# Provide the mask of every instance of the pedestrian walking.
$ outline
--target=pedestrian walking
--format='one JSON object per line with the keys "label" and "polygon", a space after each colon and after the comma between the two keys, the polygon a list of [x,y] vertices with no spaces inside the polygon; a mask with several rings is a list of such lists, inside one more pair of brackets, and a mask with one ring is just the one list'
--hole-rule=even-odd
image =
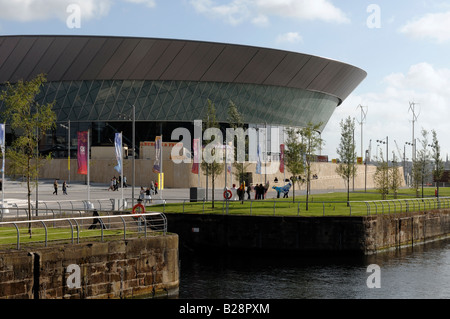
{"label": "pedestrian walking", "polygon": [[155,185],[155,194],[158,194],[158,183],[156,180]]}
{"label": "pedestrian walking", "polygon": [[145,199],[144,206],[147,202],[147,200],[150,205],[152,201],[151,202],[152,198],[150,193],[150,189],[148,186],[147,189],[145,191]]}
{"label": "pedestrian walking", "polygon": [[67,192],[67,185],[66,181],[64,181],[62,186],[63,194],[64,195],[68,195]]}
{"label": "pedestrian walking", "polygon": [[113,180],[113,191],[114,191],[118,190],[117,179],[114,175]]}
{"label": "pedestrian walking", "polygon": [[110,185],[108,189],[109,192],[111,190],[114,191],[114,186],[113,179],[110,180]]}
{"label": "pedestrian walking", "polygon": [[57,195],[58,187],[58,183],[56,179],[54,181],[53,187],[54,185],[54,190],[53,194]]}

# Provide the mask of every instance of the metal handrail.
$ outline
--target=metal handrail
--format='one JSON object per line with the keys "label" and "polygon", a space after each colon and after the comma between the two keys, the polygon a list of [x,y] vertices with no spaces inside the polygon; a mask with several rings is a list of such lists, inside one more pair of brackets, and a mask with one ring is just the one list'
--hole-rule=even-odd
{"label": "metal handrail", "polygon": [[[86,217],[54,218],[50,219],[11,221],[0,222],[0,233],[2,228],[3,227],[14,226],[16,230],[16,249],[20,251],[21,243],[20,239],[21,235],[19,225],[42,224],[45,236],[44,245],[48,248],[49,236],[49,228],[55,228],[55,224],[68,223],[70,226],[70,233],[67,240],[74,244],[74,222],[76,225],[76,233],[77,243],[80,243],[80,234],[81,230],[80,224],[82,225],[84,220],[95,220],[90,226],[94,226],[96,224],[95,219],[100,223],[101,232],[100,241],[104,242],[104,230],[109,228],[112,229],[119,229],[110,227],[114,225],[114,221],[120,219],[119,223],[123,225],[123,239],[126,240],[128,234],[133,233],[133,229],[137,229],[136,233],[143,233],[143,237],[147,237],[149,229],[152,233],[160,232],[165,236],[167,232],[167,218],[163,213],[155,212],[148,212],[150,213],[134,214],[112,215],[97,215]],[[53,227],[50,227],[46,224],[53,224]],[[89,223],[84,223],[85,226],[90,224]],[[34,243],[41,241],[32,241]],[[87,231],[91,228],[83,230]],[[64,239],[56,239],[59,240],[66,240]]]}

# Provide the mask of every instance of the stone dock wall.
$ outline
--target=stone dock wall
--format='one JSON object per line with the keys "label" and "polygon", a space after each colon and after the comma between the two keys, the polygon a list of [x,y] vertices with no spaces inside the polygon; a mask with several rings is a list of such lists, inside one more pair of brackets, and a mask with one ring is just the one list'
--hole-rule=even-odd
{"label": "stone dock wall", "polygon": [[158,297],[177,296],[179,285],[179,269],[178,236],[173,234],[162,236],[102,242],[95,242],[70,245],[52,245],[46,248],[42,248],[15,250],[0,252],[0,299],[108,299],[147,297]]}
{"label": "stone dock wall", "polygon": [[177,233],[180,239],[180,249],[194,250],[204,250],[208,252],[236,251],[259,252],[270,252],[296,254],[300,255],[305,253],[322,254],[326,253],[370,255],[383,250],[421,243],[446,237],[450,235],[450,210],[436,210],[436,211],[360,217],[290,217],[264,216],[249,216],[198,214],[175,214],[165,213],[168,219],[169,231]]}

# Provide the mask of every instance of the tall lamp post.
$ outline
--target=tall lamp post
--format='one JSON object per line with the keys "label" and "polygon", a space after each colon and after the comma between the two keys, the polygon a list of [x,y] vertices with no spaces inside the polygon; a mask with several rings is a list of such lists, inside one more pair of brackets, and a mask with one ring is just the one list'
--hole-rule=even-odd
{"label": "tall lamp post", "polygon": [[[386,138],[381,140],[377,140],[378,143],[382,144],[386,144],[386,160],[388,170],[389,168],[389,154],[388,139],[388,135]],[[387,185],[389,185],[389,174],[387,174],[386,181]]]}
{"label": "tall lamp post", "polygon": [[[406,145],[413,147],[414,145],[414,144],[409,142],[405,142],[404,149],[404,159],[405,179],[409,185],[408,178],[408,174],[412,174],[411,173],[410,169],[410,165],[408,165],[408,173],[406,171],[406,162],[407,158],[406,157]],[[413,150],[412,152],[412,159],[413,157]],[[411,169],[412,171],[412,166]]]}
{"label": "tall lamp post", "polygon": [[131,118],[132,123],[132,207],[134,207],[134,201],[135,178],[135,105],[132,105],[132,115],[130,119],[130,117],[122,113],[118,114],[119,118],[122,118],[130,120]]}
{"label": "tall lamp post", "polygon": [[63,124],[60,123],[59,125],[64,128],[68,131],[67,145],[68,155],[68,184],[70,184],[70,135],[70,120],[68,120],[68,124],[67,126]]}
{"label": "tall lamp post", "polygon": [[386,138],[381,140],[377,140],[377,143],[384,144],[386,144],[386,161],[388,165],[389,168],[389,154],[388,149],[389,151],[388,142],[388,135]]}

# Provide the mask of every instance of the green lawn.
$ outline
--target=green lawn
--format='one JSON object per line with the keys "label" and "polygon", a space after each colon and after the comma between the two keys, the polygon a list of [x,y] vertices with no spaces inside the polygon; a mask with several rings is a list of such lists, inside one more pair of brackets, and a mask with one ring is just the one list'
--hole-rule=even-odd
{"label": "green lawn", "polygon": [[[373,190],[366,192],[352,192],[350,195],[350,208],[347,204],[347,193],[330,193],[313,195],[309,197],[308,210],[306,210],[306,196],[296,196],[294,203],[292,198],[286,199],[272,199],[253,201],[245,201],[242,203],[238,201],[232,201],[228,202],[228,212],[226,204],[222,201],[216,201],[213,210],[211,202],[204,203],[200,202],[192,203],[188,201],[184,203],[175,203],[148,207],[147,210],[169,213],[193,213],[251,215],[304,216],[351,216],[359,216],[368,214],[368,209],[364,201],[381,201],[381,195]],[[377,202],[374,204],[370,204],[370,214],[392,212],[402,212],[406,211],[406,206],[405,201],[401,202],[400,199],[411,199],[415,198],[415,194],[414,190],[408,189],[402,189],[397,196],[399,200],[394,202]],[[424,202],[420,199],[410,203],[409,210],[412,210],[435,207],[434,188],[424,188]],[[450,197],[450,188],[440,188],[440,197]],[[393,200],[395,196],[389,195],[387,200]]]}
{"label": "green lawn", "polygon": [[[370,204],[370,213],[375,214],[399,212],[406,211],[405,201],[399,201],[381,202],[381,195],[371,190],[367,192],[351,192],[350,197],[351,206],[347,207],[347,193],[330,193],[313,195],[309,197],[308,210],[306,210],[306,196],[296,196],[294,203],[292,197],[285,199],[272,199],[253,201],[232,201],[228,202],[228,211],[225,201],[216,201],[213,210],[211,202],[198,202],[192,203],[188,201],[184,203],[177,203],[147,207],[147,211],[171,213],[214,214],[224,214],[266,216],[349,216],[367,216],[368,210],[365,201],[377,201]],[[31,239],[28,234],[27,224],[23,224],[20,230],[20,244],[45,243],[45,230],[40,227],[34,227]],[[72,236],[71,228],[48,227],[47,241],[70,243]],[[409,211],[435,207],[434,188],[424,188],[425,200],[417,199],[409,204]],[[15,227],[0,227],[0,242],[1,248],[15,248],[17,241],[17,232]],[[89,230],[81,228],[80,235],[80,240],[99,240],[101,233],[100,229]],[[103,234],[105,238],[115,238],[123,236],[123,230],[106,229]],[[415,191],[408,189],[403,189],[398,195],[398,199],[415,199]],[[450,188],[440,188],[440,197],[450,197]],[[445,207],[450,207],[450,200],[445,201]],[[76,229],[73,234],[74,241],[77,241]],[[387,198],[392,201],[393,196]],[[127,237],[129,232],[127,229]]]}
{"label": "green lawn", "polygon": [[[45,242],[45,229],[40,227],[33,228],[31,239],[28,233],[28,226],[19,228],[20,244],[41,243]],[[70,228],[57,228],[47,227],[47,241],[50,242],[56,241],[61,242],[71,242],[72,232]],[[15,227],[0,227],[0,245],[12,246],[10,247],[15,249],[17,242],[17,231]],[[94,229],[90,230],[84,229],[80,231],[80,240],[93,239],[101,238],[101,229]],[[123,236],[123,230],[104,230],[103,235],[104,237],[119,236]],[[77,233],[74,229],[73,237],[75,243],[77,240]]]}

